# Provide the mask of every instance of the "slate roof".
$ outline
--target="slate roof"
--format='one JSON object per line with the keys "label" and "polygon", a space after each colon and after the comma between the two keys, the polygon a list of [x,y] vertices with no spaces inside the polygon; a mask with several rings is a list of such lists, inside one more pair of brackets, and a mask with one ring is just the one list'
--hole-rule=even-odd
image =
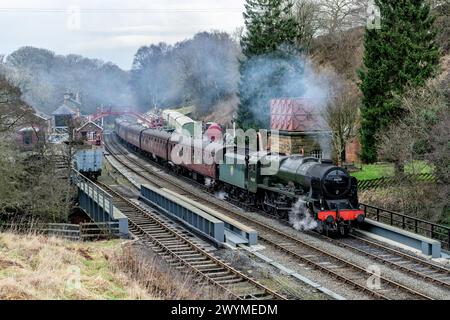
{"label": "slate roof", "polygon": [[74,115],[77,113],[68,107],[64,105],[62,105],[56,109],[52,114],[53,115]]}
{"label": "slate roof", "polygon": [[91,121],[89,121],[87,122],[80,127],[81,128],[76,129],[77,132],[82,130],[84,128],[89,125],[92,125],[98,128],[99,130],[103,131],[103,128],[98,125],[95,123]]}

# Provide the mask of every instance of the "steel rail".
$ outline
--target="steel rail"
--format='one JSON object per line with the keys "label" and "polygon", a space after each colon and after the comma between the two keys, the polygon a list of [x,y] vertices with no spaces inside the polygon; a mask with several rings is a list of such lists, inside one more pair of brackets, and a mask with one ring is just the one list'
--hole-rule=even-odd
{"label": "steel rail", "polygon": [[[240,213],[227,207],[222,203],[203,198],[201,199],[209,204],[226,211],[227,213],[236,216],[255,226],[255,225],[260,229],[268,230],[271,233],[294,242],[295,245],[300,245],[341,263],[358,272],[372,276],[373,274],[367,270],[346,260],[315,247],[304,241],[283,232],[275,228],[251,219]],[[354,287],[362,291],[380,299],[390,299],[390,298],[354,281],[335,271],[311,260],[283,246],[263,235],[259,231],[259,238],[280,250],[300,260],[309,264],[319,270],[324,271],[346,283],[350,284]],[[171,180],[157,172],[150,171],[143,165],[136,160],[129,157],[121,150],[122,146],[119,146],[119,153],[124,156],[132,163],[144,171],[144,173],[135,170],[125,163],[124,159],[119,159],[116,154],[112,153],[105,138],[105,146],[116,160],[129,169],[146,180],[150,180],[153,184],[158,185],[146,175],[148,174],[155,176],[176,187],[198,198],[200,195],[193,192],[179,183]],[[415,290],[389,279],[383,277],[379,278],[392,287],[397,288],[414,297],[427,300],[434,299]]]}
{"label": "steel rail", "polygon": [[[147,231],[136,221],[136,217],[143,217],[156,224],[162,230],[188,246],[194,251],[200,254],[208,260],[204,263],[212,262],[222,269],[247,282],[257,289],[262,290],[266,294],[265,298],[270,297],[274,299],[285,300],[285,297],[263,285],[222,261],[206,251],[184,236],[154,215],[141,208],[107,185],[98,182],[98,184],[112,193],[115,199],[115,204],[125,206],[134,210],[139,215],[134,217],[128,212],[129,221],[134,229],[139,231],[139,233],[150,239],[154,244],[165,251],[184,265],[190,268],[196,273],[212,284],[218,287],[237,299],[242,299],[246,297],[255,297],[253,293],[242,294],[238,294],[234,292],[220,283],[207,273],[202,271],[177,253]],[[220,269],[215,271],[220,273]],[[189,255],[193,255],[191,252]]]}
{"label": "steel rail", "polygon": [[[381,262],[392,266],[401,270],[442,286],[450,290],[450,283],[429,275],[403,264],[388,259],[380,255],[368,251],[355,245],[354,245],[340,241],[335,241],[334,239],[330,239],[339,246],[347,248]],[[434,264],[392,248],[386,246],[352,234],[350,237],[361,242],[368,246],[377,248],[381,250],[416,264],[418,264],[428,269],[427,271],[433,270],[439,274],[436,275],[441,276],[445,275],[450,278],[450,269]]]}

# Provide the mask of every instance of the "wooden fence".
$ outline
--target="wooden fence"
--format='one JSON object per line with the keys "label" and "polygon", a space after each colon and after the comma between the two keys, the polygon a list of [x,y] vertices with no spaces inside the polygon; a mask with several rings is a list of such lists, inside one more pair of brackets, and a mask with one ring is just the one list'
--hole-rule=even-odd
{"label": "wooden fence", "polygon": [[54,223],[49,223],[45,224],[41,223],[35,223],[31,224],[27,223],[14,224],[8,223],[2,224],[0,227],[3,230],[9,230],[22,233],[28,232],[59,237],[69,240],[78,241],[85,241],[115,238],[120,237],[119,226],[118,222],[104,222],[100,223],[84,223],[76,224]]}
{"label": "wooden fence", "polygon": [[384,188],[394,186],[399,184],[400,182],[407,181],[435,182],[436,182],[435,176],[431,173],[423,173],[425,174],[406,175],[402,177],[384,177],[375,179],[367,180],[358,180],[358,189],[361,190],[375,189],[380,188]]}

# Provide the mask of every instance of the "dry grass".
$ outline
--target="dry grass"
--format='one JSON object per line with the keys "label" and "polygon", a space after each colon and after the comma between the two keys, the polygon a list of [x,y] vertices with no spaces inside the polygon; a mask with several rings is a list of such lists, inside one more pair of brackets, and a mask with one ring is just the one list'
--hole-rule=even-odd
{"label": "dry grass", "polygon": [[104,241],[87,243],[71,242],[60,239],[36,235],[21,235],[8,232],[0,234],[0,299],[178,299],[188,299],[211,298],[215,295],[202,296],[206,291],[200,288],[194,289],[193,281],[186,277],[165,272],[160,264],[156,263],[156,259],[146,260],[134,255],[131,245],[120,240]]}
{"label": "dry grass", "polygon": [[124,246],[122,254],[114,259],[113,266],[119,271],[126,272],[127,276],[138,282],[150,292],[161,299],[180,300],[188,299],[192,300],[211,299],[225,299],[228,297],[212,287],[201,285],[197,283],[197,277],[190,272],[182,273],[171,267],[146,247],[138,242]]}
{"label": "dry grass", "polygon": [[[20,235],[12,233],[1,233],[0,238],[0,299],[151,299],[155,298],[136,282],[130,279],[123,273],[117,273],[110,268],[108,258],[120,251],[120,244],[118,240],[93,243],[84,243],[70,242],[59,239],[35,235]],[[77,273],[79,269],[79,287],[77,287]]]}
{"label": "dry grass", "polygon": [[367,190],[359,192],[359,201],[411,216],[442,224],[450,225],[449,202],[450,188],[444,185],[421,183],[405,183],[393,187],[371,190]]}

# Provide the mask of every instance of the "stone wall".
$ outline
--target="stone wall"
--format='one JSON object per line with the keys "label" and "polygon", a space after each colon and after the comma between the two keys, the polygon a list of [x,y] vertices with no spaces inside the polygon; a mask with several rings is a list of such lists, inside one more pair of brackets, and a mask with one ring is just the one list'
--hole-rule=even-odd
{"label": "stone wall", "polygon": [[322,150],[319,140],[325,140],[329,138],[329,134],[321,132],[313,133],[291,132],[278,132],[278,134],[272,131],[270,138],[270,142],[271,150],[274,152],[284,153],[288,155],[297,154],[303,154],[306,156],[310,156],[315,152],[322,151],[325,158],[329,158],[331,155],[326,150]]}

